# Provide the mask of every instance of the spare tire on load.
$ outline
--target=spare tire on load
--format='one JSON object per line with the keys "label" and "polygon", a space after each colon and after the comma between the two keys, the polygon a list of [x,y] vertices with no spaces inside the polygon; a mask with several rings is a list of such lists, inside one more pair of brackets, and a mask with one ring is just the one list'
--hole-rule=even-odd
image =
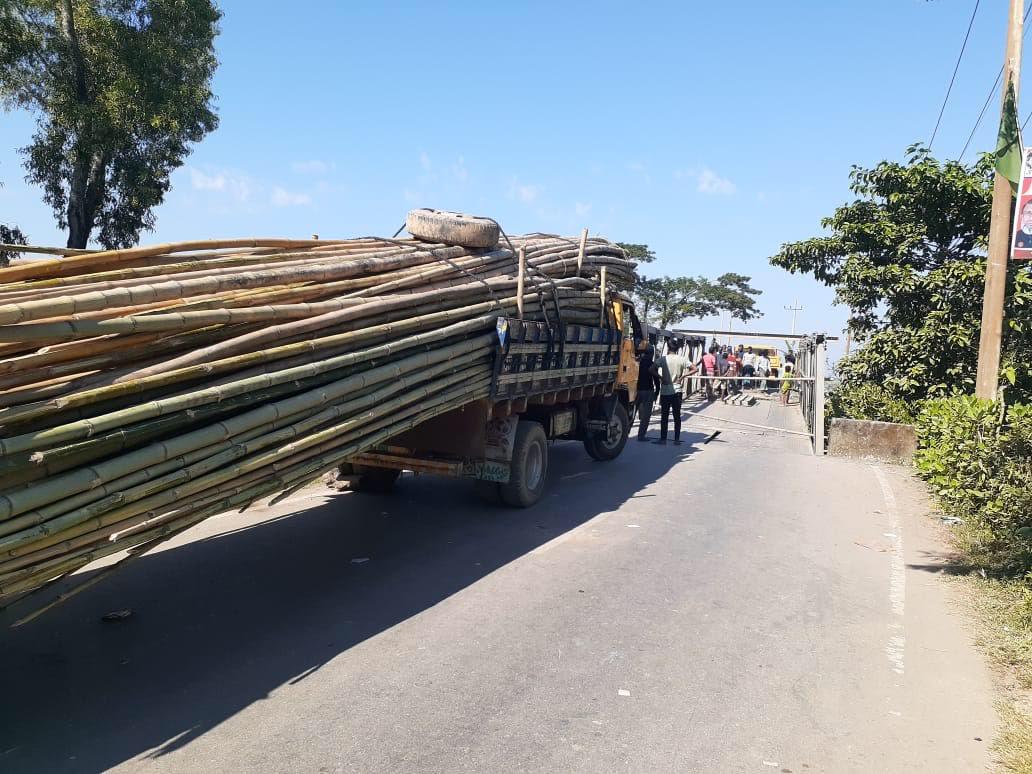
{"label": "spare tire on load", "polygon": [[406,221],[406,228],[411,235],[421,240],[471,248],[491,248],[497,245],[500,232],[498,224],[489,219],[466,214],[424,208],[409,211]]}

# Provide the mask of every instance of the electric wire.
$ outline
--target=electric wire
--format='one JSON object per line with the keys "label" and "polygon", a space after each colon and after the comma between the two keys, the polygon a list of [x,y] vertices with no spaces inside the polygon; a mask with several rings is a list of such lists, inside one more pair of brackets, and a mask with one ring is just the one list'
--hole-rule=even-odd
{"label": "electric wire", "polygon": [[[1002,65],[991,88],[984,104],[961,152],[957,158],[958,161],[962,159],[966,152],[994,95],[997,87],[1002,77],[1004,66]],[[1026,8],[1023,18],[1023,39],[1028,30],[1025,24],[1029,17],[1030,12],[1032,12],[1032,2],[1030,2]]]}
{"label": "electric wire", "polygon": [[952,75],[930,139],[928,147],[931,149],[935,139],[959,69],[963,57],[965,52],[976,15],[980,4],[980,0],[975,0],[974,7]]}

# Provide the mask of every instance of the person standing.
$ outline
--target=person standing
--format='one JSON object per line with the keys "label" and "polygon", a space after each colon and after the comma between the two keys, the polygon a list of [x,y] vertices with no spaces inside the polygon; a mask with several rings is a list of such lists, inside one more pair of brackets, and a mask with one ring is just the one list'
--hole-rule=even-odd
{"label": "person standing", "polygon": [[755,362],[755,373],[757,377],[760,377],[759,382],[760,387],[766,392],[768,385],[767,380],[770,370],[770,362],[765,353],[761,351],[757,355]]}
{"label": "person standing", "polygon": [[727,359],[728,364],[726,375],[729,379],[726,383],[727,388],[726,395],[737,394],[740,390],[740,382],[737,378],[740,374],[740,360],[733,349],[729,351]]}
{"label": "person standing", "polygon": [[661,417],[660,439],[654,442],[663,445],[667,444],[668,425],[671,411],[673,412],[674,434],[673,444],[680,444],[682,393],[682,382],[689,372],[689,362],[679,354],[681,344],[679,340],[673,339],[669,342],[667,354],[656,361],[654,372],[660,377],[660,395]]}
{"label": "person standing", "polygon": [[792,378],[794,375],[794,360],[786,359],[782,374],[782,380],[780,385],[781,405],[786,406],[789,404],[790,394],[792,387]]}
{"label": "person standing", "polygon": [[638,415],[638,441],[645,441],[657,393],[660,387],[660,380],[656,373],[654,359],[655,347],[650,343],[639,359],[639,372],[637,386],[636,408]]}
{"label": "person standing", "polygon": [[[728,355],[729,347],[725,346],[720,348],[717,357],[717,376],[726,377],[729,363]],[[716,381],[715,386],[716,390],[726,399],[728,383],[725,381]]]}
{"label": "person standing", "polygon": [[[712,345],[707,353],[702,356],[702,376],[717,376],[717,359],[716,354],[718,350],[717,345]],[[707,400],[714,400],[714,381],[709,379],[704,379],[706,396]]]}
{"label": "person standing", "polygon": [[751,378],[755,372],[755,356],[750,345],[742,357],[741,371],[743,376],[743,384],[746,389],[752,388]]}

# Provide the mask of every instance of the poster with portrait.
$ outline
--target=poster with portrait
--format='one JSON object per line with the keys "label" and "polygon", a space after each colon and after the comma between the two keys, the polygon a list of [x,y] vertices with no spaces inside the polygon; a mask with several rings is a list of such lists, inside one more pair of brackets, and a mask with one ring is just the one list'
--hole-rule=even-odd
{"label": "poster with portrait", "polygon": [[1022,157],[1021,178],[1017,197],[1011,255],[1013,260],[1032,260],[1032,147],[1027,147],[1022,150]]}

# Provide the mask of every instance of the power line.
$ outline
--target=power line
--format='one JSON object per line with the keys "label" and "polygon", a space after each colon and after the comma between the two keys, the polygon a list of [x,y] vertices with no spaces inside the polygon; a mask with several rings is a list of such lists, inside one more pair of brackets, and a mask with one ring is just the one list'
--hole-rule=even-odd
{"label": "power line", "polygon": [[[976,132],[1000,81],[1005,67],[1001,66],[983,106],[960,155],[957,158],[958,161],[962,159],[968,148]],[[1023,19],[1023,38],[1027,33],[1027,26],[1024,26],[1027,21],[1032,10],[1032,0],[1026,8]]]}
{"label": "power line", "polygon": [[980,0],[976,0],[974,7],[953,72],[933,132],[929,141],[929,150],[931,148],[936,136],[958,72],[969,38],[974,21],[980,4]]}

